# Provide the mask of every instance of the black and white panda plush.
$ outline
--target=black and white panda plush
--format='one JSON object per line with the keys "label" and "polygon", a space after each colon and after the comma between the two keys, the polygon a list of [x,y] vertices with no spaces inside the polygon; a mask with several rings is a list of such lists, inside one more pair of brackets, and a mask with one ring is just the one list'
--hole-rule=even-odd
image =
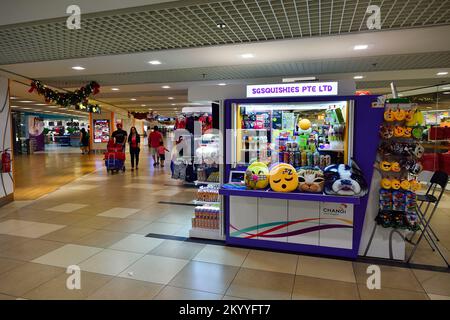
{"label": "black and white panda plush", "polygon": [[338,165],[333,165],[329,166],[324,169],[325,185],[324,192],[330,195],[353,196],[364,196],[368,191],[368,187],[366,182],[360,170],[349,166],[344,164],[340,164]]}

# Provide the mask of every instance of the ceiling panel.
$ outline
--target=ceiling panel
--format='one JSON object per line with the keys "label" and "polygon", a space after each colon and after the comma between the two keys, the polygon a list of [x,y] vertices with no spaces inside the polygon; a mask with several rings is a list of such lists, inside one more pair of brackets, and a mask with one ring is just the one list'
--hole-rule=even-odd
{"label": "ceiling panel", "polygon": [[[202,1],[178,1],[170,3],[87,14],[82,15],[82,28],[78,30],[67,30],[65,22],[65,18],[2,26],[0,28],[0,64],[7,64],[133,53],[167,49],[197,47],[226,44],[320,36],[362,32],[368,32],[366,21],[368,17],[366,10],[369,4],[381,6],[382,30],[397,29],[450,24],[450,0],[420,0],[254,0]],[[217,23],[223,23],[227,26],[223,30],[217,27]]]}
{"label": "ceiling panel", "polygon": [[170,70],[106,74],[51,78],[40,78],[43,82],[56,87],[77,87],[94,79],[105,86],[109,85],[155,83],[212,80],[246,79],[281,76],[294,76],[309,75],[316,76],[321,74],[362,72],[437,68],[450,68],[450,52],[438,52],[436,53],[429,53],[366,57],[309,61],[303,61],[279,63],[210,67]]}

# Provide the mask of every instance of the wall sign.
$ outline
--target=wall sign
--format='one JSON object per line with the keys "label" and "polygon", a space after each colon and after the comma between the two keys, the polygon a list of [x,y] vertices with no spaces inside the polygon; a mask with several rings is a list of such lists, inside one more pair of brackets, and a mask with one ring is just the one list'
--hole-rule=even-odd
{"label": "wall sign", "polygon": [[247,85],[247,98],[266,97],[284,97],[307,96],[321,96],[338,95],[338,82],[313,82],[311,83],[298,83],[258,85]]}

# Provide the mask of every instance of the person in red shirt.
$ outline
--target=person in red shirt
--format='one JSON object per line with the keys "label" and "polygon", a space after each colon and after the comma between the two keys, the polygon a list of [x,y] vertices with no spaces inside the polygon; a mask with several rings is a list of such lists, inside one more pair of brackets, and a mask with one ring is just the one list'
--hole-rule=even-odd
{"label": "person in red shirt", "polygon": [[165,159],[165,152],[169,152],[169,150],[164,146],[164,142],[162,141],[160,141],[160,144],[158,148],[157,147],[158,153],[158,155],[161,162],[161,167],[164,167]]}
{"label": "person in red shirt", "polygon": [[131,159],[131,169],[133,172],[134,168],[134,164],[136,164],[136,170],[138,170],[139,159],[140,147],[140,137],[135,127],[131,127],[129,137],[128,135],[128,140],[130,148],[129,148]]}
{"label": "person in red shirt", "polygon": [[159,131],[158,127],[154,125],[154,130],[150,134],[148,138],[148,145],[154,161],[153,167],[159,165],[158,147],[160,146],[160,142],[164,140],[163,139],[162,135]]}

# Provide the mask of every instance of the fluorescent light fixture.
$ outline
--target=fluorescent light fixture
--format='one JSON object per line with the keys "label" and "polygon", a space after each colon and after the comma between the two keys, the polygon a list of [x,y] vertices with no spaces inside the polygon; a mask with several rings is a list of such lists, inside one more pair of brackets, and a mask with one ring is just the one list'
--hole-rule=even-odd
{"label": "fluorescent light fixture", "polygon": [[146,104],[141,104],[142,107],[146,107]]}
{"label": "fluorescent light fixture", "polygon": [[241,57],[245,59],[247,59],[254,58],[254,54],[250,53],[245,53],[247,54],[242,54]]}
{"label": "fluorescent light fixture", "polygon": [[174,97],[168,97],[169,100],[174,100]]}
{"label": "fluorescent light fixture", "polygon": [[52,111],[45,110],[45,111],[42,112],[49,113]]}
{"label": "fluorescent light fixture", "polygon": [[355,45],[353,49],[356,50],[364,50],[368,48],[368,45],[363,44],[361,45]]}
{"label": "fluorescent light fixture", "polygon": [[18,108],[18,106],[12,105],[9,107],[14,108]]}
{"label": "fluorescent light fixture", "polygon": [[160,61],[156,60],[151,60],[153,61],[149,61],[148,63],[154,65],[159,65],[162,63]]}
{"label": "fluorescent light fixture", "polygon": [[129,99],[132,101],[136,101],[138,99],[134,98]]}
{"label": "fluorescent light fixture", "polygon": [[449,73],[447,71],[444,71],[436,73],[437,76],[441,76],[446,75]]}
{"label": "fluorescent light fixture", "polygon": [[11,95],[10,99],[14,100],[18,98],[14,96],[12,96]]}
{"label": "fluorescent light fixture", "polygon": [[450,90],[450,86],[445,86],[447,87],[442,87],[441,90]]}
{"label": "fluorescent light fixture", "polygon": [[117,88],[111,88],[112,91],[118,91],[121,89]]}
{"label": "fluorescent light fixture", "polygon": [[171,87],[167,85],[162,86],[163,89],[170,89]]}
{"label": "fluorescent light fixture", "polygon": [[225,86],[228,84],[224,83],[219,83],[218,86]]}
{"label": "fluorescent light fixture", "polygon": [[361,75],[357,75],[357,76],[352,77],[355,79],[362,79],[365,77]]}
{"label": "fluorescent light fixture", "polygon": [[173,103],[170,105],[174,106],[177,104]]}
{"label": "fluorescent light fixture", "polygon": [[32,108],[24,108],[26,107],[22,108],[22,109],[27,110],[32,110]]}
{"label": "fluorescent light fixture", "polygon": [[18,102],[25,103],[31,103],[34,101],[23,100],[25,101],[20,101]]}
{"label": "fluorescent light fixture", "polygon": [[34,104],[37,106],[46,106],[46,104],[38,103],[40,104]]}
{"label": "fluorescent light fixture", "polygon": [[282,81],[284,83],[288,83],[300,81],[313,81],[317,80],[317,78],[312,76],[310,77],[305,77],[287,78],[283,78]]}
{"label": "fluorescent light fixture", "polygon": [[74,70],[79,70],[77,71],[84,70],[85,70],[85,68],[81,66],[75,66],[71,68]]}
{"label": "fluorescent light fixture", "polygon": [[449,92],[444,92],[442,93],[446,95],[450,94],[450,90]]}

